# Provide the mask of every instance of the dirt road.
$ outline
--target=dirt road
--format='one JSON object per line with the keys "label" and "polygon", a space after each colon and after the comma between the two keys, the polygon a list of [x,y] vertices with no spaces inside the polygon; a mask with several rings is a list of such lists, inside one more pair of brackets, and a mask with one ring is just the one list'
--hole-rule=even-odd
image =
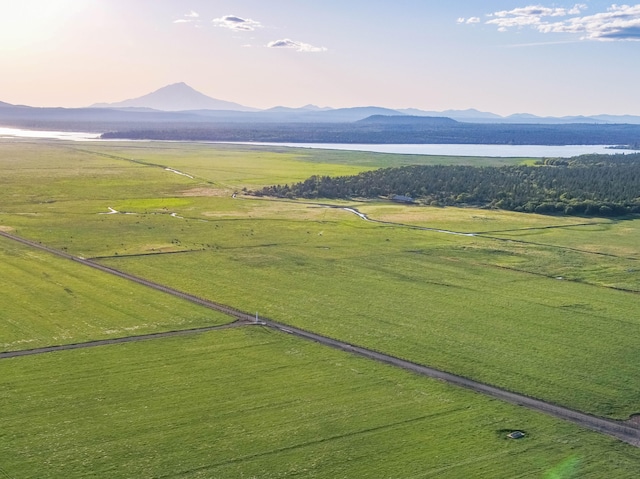
{"label": "dirt road", "polygon": [[113,338],[76,343],[47,346],[43,347],[23,350],[0,352],[0,359],[41,354],[45,353],[68,350],[87,348],[132,342],[162,338],[176,336],[193,334],[242,326],[248,324],[248,321],[237,321],[224,325],[178,330],[160,332],[141,335],[129,336],[117,338]]}
{"label": "dirt road", "polygon": [[[636,447],[640,447],[640,425],[634,422],[623,422],[594,416],[520,394],[405,360],[380,352],[358,346],[264,318],[256,324],[254,316],[231,307],[191,295],[142,278],[77,257],[0,230],[0,235],[29,246],[37,248],[82,264],[164,292],[224,313],[236,318],[237,322],[231,325],[260,325],[305,339],[314,341],[327,346],[401,368],[478,392],[504,401],[548,414],[577,424],[583,427],[615,437]],[[137,336],[39,348],[23,352],[19,351],[0,353],[0,359],[31,354],[38,354],[64,350],[143,340],[182,334],[191,334],[220,328],[212,327]]]}

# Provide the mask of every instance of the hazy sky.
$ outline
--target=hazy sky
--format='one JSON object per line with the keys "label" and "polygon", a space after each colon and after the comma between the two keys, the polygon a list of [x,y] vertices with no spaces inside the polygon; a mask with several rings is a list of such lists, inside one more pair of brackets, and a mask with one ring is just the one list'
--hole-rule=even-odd
{"label": "hazy sky", "polygon": [[385,107],[433,110],[476,108],[505,115],[520,112],[548,115],[602,114],[640,114],[640,3],[614,4],[608,1],[572,1],[430,0],[0,0],[0,101],[37,106],[83,107],[96,102],[114,102],[142,95],[166,85],[182,81],[212,97],[254,107],[318,105],[336,107],[376,105]]}

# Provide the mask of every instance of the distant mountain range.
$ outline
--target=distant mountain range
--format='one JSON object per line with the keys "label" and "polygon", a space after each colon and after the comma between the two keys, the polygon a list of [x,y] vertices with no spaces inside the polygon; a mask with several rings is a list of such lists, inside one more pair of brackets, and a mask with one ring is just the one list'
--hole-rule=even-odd
{"label": "distant mountain range", "polygon": [[[543,117],[525,113],[515,114],[505,117],[489,112],[485,112],[474,109],[460,110],[428,111],[416,109],[392,109],[376,107],[363,107],[335,109],[327,107],[321,108],[314,105],[308,105],[298,108],[294,108],[279,106],[265,110],[260,110],[235,103],[229,102],[206,96],[184,83],[176,83],[162,88],[144,96],[116,103],[98,103],[91,106],[95,108],[144,108],[164,111],[187,112],[225,120],[317,122],[326,122],[357,121],[372,115],[401,115],[447,117],[461,122],[482,123],[524,123],[547,124],[582,123],[623,123],[640,124],[640,116],[625,115],[621,116],[607,115],[585,116]],[[260,114],[247,117],[226,115],[219,112],[255,112]],[[219,113],[214,114],[200,111],[210,109]]]}
{"label": "distant mountain range", "polygon": [[186,123],[346,123],[359,121],[372,116],[403,116],[447,118],[466,123],[545,124],[640,124],[640,116],[626,115],[567,116],[563,117],[541,117],[525,113],[504,116],[472,109],[462,110],[428,111],[416,109],[392,109],[373,106],[337,109],[307,105],[299,108],[279,107],[262,110],[210,97],[201,93],[184,83],[174,83],[142,96],[115,103],[96,103],[87,108],[42,108],[13,105],[0,101],[0,122],[7,124],[12,122],[27,123],[66,121],[71,122],[111,123],[115,122],[154,123],[171,122]]}
{"label": "distant mountain range", "polygon": [[166,86],[146,95],[139,97],[115,103],[98,103],[94,104],[89,108],[141,108],[165,111],[177,111],[198,110],[202,109],[211,110],[254,111],[258,110],[235,103],[216,99],[203,94],[194,89],[186,84],[182,82]]}

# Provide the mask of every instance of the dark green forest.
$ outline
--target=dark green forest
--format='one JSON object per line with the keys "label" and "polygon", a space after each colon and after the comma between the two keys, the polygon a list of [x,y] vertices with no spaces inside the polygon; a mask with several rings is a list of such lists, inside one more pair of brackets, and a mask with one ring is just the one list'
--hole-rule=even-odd
{"label": "dark green forest", "polygon": [[249,193],[253,195],[313,199],[392,198],[397,195],[409,197],[416,203],[440,206],[469,206],[535,213],[595,216],[620,216],[640,213],[640,153],[608,155],[584,155],[568,159],[549,158],[538,161],[534,166],[514,166],[486,167],[435,165],[386,168],[343,177],[313,176],[302,182],[291,185],[274,185]]}
{"label": "dark green forest", "polygon": [[488,124],[462,123],[446,118],[423,118],[403,117],[381,118],[375,116],[358,122],[346,123],[247,123],[167,124],[153,126],[141,123],[126,129],[104,133],[102,139],[145,139],[149,140],[259,142],[319,143],[413,144],[499,144],[522,145],[636,145],[640,139],[640,125],[622,124],[597,125],[593,124]]}

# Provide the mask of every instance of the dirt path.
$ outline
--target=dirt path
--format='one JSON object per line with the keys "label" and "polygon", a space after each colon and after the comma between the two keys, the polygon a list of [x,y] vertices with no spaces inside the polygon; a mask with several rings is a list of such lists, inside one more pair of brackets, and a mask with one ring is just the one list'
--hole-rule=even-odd
{"label": "dirt path", "polygon": [[247,321],[239,321],[224,325],[169,331],[124,337],[90,341],[79,343],[56,345],[23,350],[0,352],[0,359],[41,354],[60,351],[95,347],[147,340],[200,333],[243,326],[250,323]]}
{"label": "dirt path", "polygon": [[341,209],[354,214],[366,221],[387,225],[407,228],[424,231],[428,231],[452,235],[471,237],[477,236],[477,233],[465,233],[428,227],[419,226],[381,220],[373,219],[369,217],[355,208],[330,205],[322,205],[330,208]]}
{"label": "dirt path", "polygon": [[547,402],[479,382],[460,376],[425,366],[369,349],[353,345],[300,329],[269,320],[263,320],[266,326],[303,338],[315,341],[330,347],[405,369],[423,375],[448,382],[504,401],[548,414],[577,424],[583,427],[615,437],[636,447],[640,447],[640,423],[632,421],[619,421],[597,417]]}
{"label": "dirt path", "polygon": [[245,320],[250,321],[255,320],[253,316],[232,307],[201,298],[130,274],[105,266],[84,258],[75,256],[69,254],[27,239],[2,231],[0,231],[0,235],[7,238],[21,243],[79,263],[90,267],[137,283],[192,302],[234,317],[238,320]]}
{"label": "dirt path", "polygon": [[24,353],[20,351],[1,353],[0,358],[44,353],[62,350],[113,344],[186,334],[192,334],[208,330],[252,324],[259,324],[276,330],[383,363],[391,365],[475,391],[504,401],[548,414],[558,418],[570,421],[586,428],[612,436],[640,448],[640,424],[634,421],[617,421],[594,416],[520,394],[405,360],[383,353],[351,344],[264,318],[257,323],[254,316],[231,307],[201,298],[101,265],[8,233],[0,230],[0,235],[19,242],[80,263],[107,273],[115,275],[235,317],[238,321],[230,325],[160,333],[66,345],[54,346],[29,350]]}
{"label": "dirt path", "polygon": [[638,257],[631,257],[595,251],[586,250],[564,246],[536,242],[495,236],[492,234],[507,232],[530,231],[556,229],[562,229],[583,226],[591,226],[595,224],[605,224],[603,223],[587,223],[568,225],[562,225],[538,227],[515,229],[499,231],[486,232],[466,233],[440,229],[374,219],[369,217],[355,208],[330,205],[321,205],[332,208],[341,209],[357,215],[363,220],[386,225],[418,230],[435,232],[460,236],[477,237],[506,242],[546,247],[551,248],[587,254],[637,261]]}

